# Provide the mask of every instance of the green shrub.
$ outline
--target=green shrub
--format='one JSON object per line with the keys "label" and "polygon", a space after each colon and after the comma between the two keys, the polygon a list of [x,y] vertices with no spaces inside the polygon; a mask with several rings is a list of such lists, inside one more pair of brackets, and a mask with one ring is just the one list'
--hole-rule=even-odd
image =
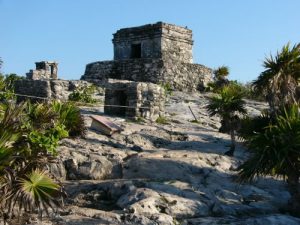
{"label": "green shrub", "polygon": [[173,89],[171,84],[169,83],[160,83],[160,85],[164,90],[166,96],[169,96],[173,94]]}
{"label": "green shrub", "polygon": [[57,155],[57,151],[56,150],[58,146],[59,141],[64,138],[68,137],[68,131],[66,130],[64,125],[60,124],[59,125],[55,125],[53,128],[45,130],[43,132],[35,130],[31,131],[28,136],[29,142],[33,151],[44,151],[52,155]]}
{"label": "green shrub", "polygon": [[35,130],[42,130],[49,129],[53,127],[54,127],[55,123],[58,119],[59,116],[57,112],[56,112],[50,107],[48,103],[35,103],[33,104],[28,101],[27,104],[26,113],[28,117],[28,121],[27,128]]}
{"label": "green shrub", "polygon": [[155,122],[159,124],[168,124],[168,122],[167,118],[163,116],[159,116],[156,120]]}
{"label": "green shrub", "polygon": [[14,89],[15,81],[18,80],[23,79],[23,78],[15,74],[8,74],[4,76],[5,75],[0,74],[0,102],[4,102],[10,100],[14,100],[15,98]]}
{"label": "green shrub", "polygon": [[[27,107],[25,102],[21,105],[16,105],[12,103],[8,103],[5,107],[1,107],[4,111],[0,118],[0,205],[0,216],[5,220],[4,223],[9,222],[14,223],[10,220],[17,215],[21,215],[25,212],[32,211],[38,209],[40,215],[43,210],[47,211],[48,206],[53,209],[61,204],[61,198],[63,194],[61,190],[61,185],[47,175],[43,169],[47,163],[51,161],[56,152],[56,148],[60,139],[67,136],[67,132],[62,125],[55,122],[49,122],[49,119],[43,119],[43,112],[48,108],[41,104]],[[39,122],[31,121],[35,119],[40,120]],[[47,124],[43,125],[43,121]],[[31,113],[29,116],[27,112]]]}
{"label": "green shrub", "polygon": [[70,102],[64,103],[59,102],[57,101],[53,101],[51,106],[52,110],[58,114],[58,119],[59,123],[64,125],[69,133],[70,138],[71,137],[75,137],[80,136],[84,137],[86,133],[86,128],[84,122],[84,120],[80,112],[80,110],[75,104]]}
{"label": "green shrub", "polygon": [[96,87],[93,85],[86,87],[81,87],[76,89],[69,95],[69,99],[70,101],[86,103],[96,103],[96,99],[93,99],[92,95],[96,92]]}
{"label": "green shrub", "polygon": [[276,112],[276,116],[267,123],[266,117],[253,120],[255,130],[251,133],[246,132],[245,139],[249,150],[251,154],[243,164],[239,168],[239,177],[241,181],[251,181],[258,176],[273,175],[286,177],[291,196],[289,203],[289,209],[293,215],[300,217],[300,207],[299,203],[300,197],[299,187],[300,169],[300,152],[299,148],[300,144],[300,119],[299,104],[294,104],[280,109]]}

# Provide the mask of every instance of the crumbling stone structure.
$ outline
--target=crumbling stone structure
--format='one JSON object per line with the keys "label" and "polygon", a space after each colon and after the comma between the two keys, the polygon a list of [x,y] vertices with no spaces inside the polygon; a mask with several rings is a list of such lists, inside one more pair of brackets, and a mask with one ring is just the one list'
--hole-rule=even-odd
{"label": "crumbling stone structure", "polygon": [[[20,102],[29,99],[34,102],[36,101],[40,101],[44,99],[51,99],[64,100],[62,101],[68,100],[68,96],[78,87],[86,87],[92,84],[85,81],[77,80],[67,81],[69,80],[47,79],[34,80],[32,79],[24,79],[20,80],[17,80],[15,84],[15,93],[20,95],[17,95],[17,102]],[[32,97],[32,96],[36,96],[36,98]],[[30,98],[25,96],[30,96]]]}
{"label": "crumbling stone structure", "polygon": [[36,69],[34,70],[30,70],[29,73],[26,73],[26,77],[29,79],[35,80],[44,79],[57,79],[58,75],[57,76],[58,68],[58,63],[57,63],[53,61],[43,61],[39,62],[36,62]]}
{"label": "crumbling stone structure", "polygon": [[85,73],[81,79],[100,84],[106,83],[109,78],[134,81],[139,82],[151,82],[156,84],[167,83],[171,85],[175,90],[188,91],[202,90],[212,78],[212,70],[200,64],[193,64],[192,47],[193,46],[192,33],[189,29],[166,23],[159,22],[155,24],[150,24],[138,27],[120,29],[113,35],[114,53],[114,60],[108,61],[103,61],[91,63],[86,66]]}
{"label": "crumbling stone structure", "polygon": [[122,116],[132,118],[142,117],[155,120],[158,116],[162,116],[164,114],[165,96],[164,90],[161,86],[151,83],[138,82],[128,81],[114,80],[110,80],[105,92],[105,103],[104,110],[105,114]]}
{"label": "crumbling stone structure", "polygon": [[68,100],[69,94],[71,94],[76,88],[87,87],[91,85],[89,82],[81,80],[62,80],[58,79],[57,75],[58,67],[58,63],[53,61],[42,61],[40,62],[36,62],[36,70],[30,70],[30,72],[26,74],[26,79],[17,80],[15,84],[15,93],[19,95],[17,95],[17,102],[20,102],[29,99],[34,102],[36,101],[40,101],[44,99],[49,99]]}

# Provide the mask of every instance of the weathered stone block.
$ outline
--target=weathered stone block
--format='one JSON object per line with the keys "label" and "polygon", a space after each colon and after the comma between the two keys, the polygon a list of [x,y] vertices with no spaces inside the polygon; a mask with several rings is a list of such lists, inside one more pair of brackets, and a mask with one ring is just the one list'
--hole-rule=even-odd
{"label": "weathered stone block", "polygon": [[134,118],[139,117],[144,117],[150,119],[155,119],[165,111],[163,107],[160,108],[156,107],[155,109],[155,104],[154,100],[159,104],[164,105],[165,99],[164,90],[161,86],[153,84],[149,85],[147,83],[119,80],[109,80],[106,90],[105,95],[105,102],[104,113],[111,115],[116,115]]}

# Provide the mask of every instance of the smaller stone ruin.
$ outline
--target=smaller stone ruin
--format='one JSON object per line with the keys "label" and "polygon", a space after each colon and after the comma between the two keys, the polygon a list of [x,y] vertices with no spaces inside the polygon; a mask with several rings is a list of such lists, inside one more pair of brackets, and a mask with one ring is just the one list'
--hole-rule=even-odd
{"label": "smaller stone ruin", "polygon": [[[38,101],[50,99],[56,99],[64,101],[68,99],[69,94],[77,88],[92,85],[89,82],[80,80],[62,80],[58,79],[57,70],[58,72],[58,63],[53,61],[43,61],[39,62],[36,62],[36,70],[30,70],[30,72],[26,74],[26,79],[16,80],[15,91],[17,95],[17,102],[20,102],[29,99],[33,102]],[[36,98],[32,97],[35,96]]]}
{"label": "smaller stone ruin", "polygon": [[164,90],[161,86],[151,83],[139,82],[120,80],[114,80],[110,79],[105,92],[105,103],[104,110],[105,114],[131,118],[136,118],[141,117],[151,119],[155,119],[159,116],[162,116],[164,112],[165,96]]}
{"label": "smaller stone ruin", "polygon": [[29,73],[26,73],[26,77],[29,79],[35,80],[44,79],[56,79],[58,78],[57,74],[58,70],[58,63],[57,63],[53,61],[43,61],[39,62],[36,62],[36,69],[34,70],[30,70]]}

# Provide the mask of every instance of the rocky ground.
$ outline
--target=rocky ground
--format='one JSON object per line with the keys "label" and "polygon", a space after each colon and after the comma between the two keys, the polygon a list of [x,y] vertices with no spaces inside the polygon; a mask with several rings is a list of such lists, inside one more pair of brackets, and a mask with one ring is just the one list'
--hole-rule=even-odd
{"label": "rocky ground", "polygon": [[[207,96],[198,94],[185,94],[177,92],[169,98],[166,108],[168,123],[164,125],[148,121],[138,123],[119,118],[110,118],[125,129],[122,133],[109,137],[89,129],[85,139],[66,139],[62,141],[60,149],[60,159],[58,164],[51,165],[50,169],[63,180],[68,194],[65,207],[45,224],[69,225],[132,224],[152,225],[199,224],[280,224],[285,225],[300,224],[300,220],[284,213],[290,196],[284,181],[271,177],[260,178],[253,183],[241,184],[236,182],[237,173],[236,169],[248,155],[240,143],[233,158],[224,155],[230,143],[229,136],[218,132],[219,118],[208,116],[205,106],[208,102]],[[258,114],[268,105],[247,100],[247,111],[252,115]],[[95,114],[102,114],[103,109],[83,107],[82,111],[89,128],[91,122],[90,115]],[[196,124],[188,106],[190,106],[199,120]]]}

